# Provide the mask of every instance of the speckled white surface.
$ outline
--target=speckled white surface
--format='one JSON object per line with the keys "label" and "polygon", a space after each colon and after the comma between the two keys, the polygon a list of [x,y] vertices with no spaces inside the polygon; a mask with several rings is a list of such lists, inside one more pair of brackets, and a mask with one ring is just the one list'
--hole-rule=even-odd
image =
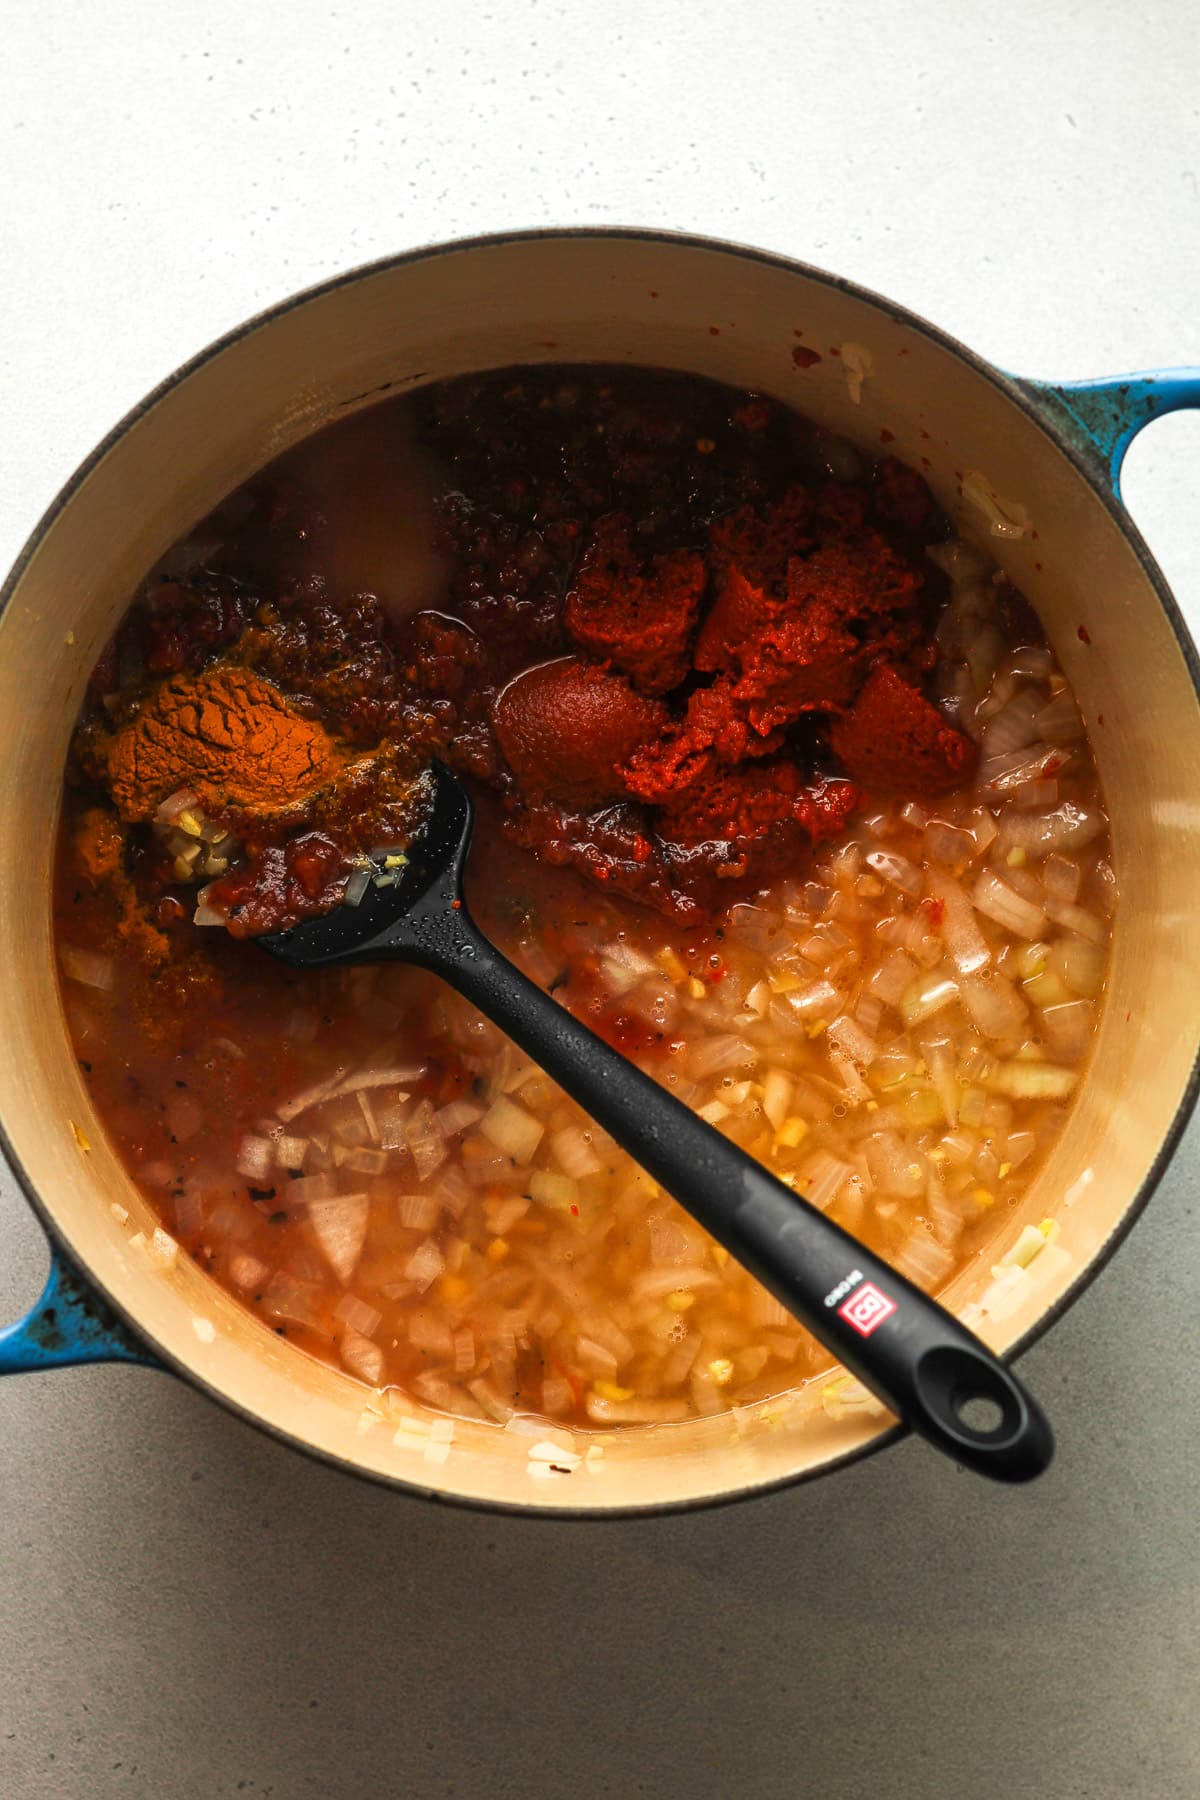
{"label": "speckled white surface", "polygon": [[[415,1796],[728,1800],[1172,1800],[1200,1789],[1195,1730],[1197,1603],[1195,1298],[1199,1134],[1193,1131],[1143,1222],[1109,1271],[1023,1365],[1059,1429],[1059,1462],[1035,1491],[993,1491],[910,1443],[825,1484],[713,1515],[599,1527],[525,1523],[431,1508],[339,1477],[267,1442],[173,1381],[138,1370],[85,1370],[0,1384],[0,1792],[14,1800],[189,1800],[236,1794],[290,1800]],[[934,0],[670,5],[663,0],[319,3],[271,0],[8,0],[0,81],[0,560],[7,564],[60,483],[115,419],[176,363],[257,307],[346,265],[430,239],[521,224],[606,221],[694,228],[791,252],[890,293],[1009,367],[1040,375],[1099,374],[1200,359],[1198,16],[1190,0],[1013,0],[1001,9]],[[1167,419],[1133,450],[1125,486],[1131,506],[1193,620],[1200,620],[1200,418]],[[0,1316],[15,1316],[37,1291],[44,1259],[37,1230],[0,1176]]]}

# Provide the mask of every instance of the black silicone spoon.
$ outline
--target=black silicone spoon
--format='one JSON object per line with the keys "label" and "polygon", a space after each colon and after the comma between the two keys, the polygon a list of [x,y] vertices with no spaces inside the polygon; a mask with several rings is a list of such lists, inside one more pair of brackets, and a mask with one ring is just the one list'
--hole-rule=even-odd
{"label": "black silicone spoon", "polygon": [[[433,766],[434,799],[396,886],[369,886],[361,902],[258,940],[272,955],[297,968],[389,961],[411,962],[435,971],[505,1031],[907,1425],[960,1464],[1009,1483],[1029,1480],[1045,1470],[1053,1455],[1053,1434],[1038,1405],[1003,1362],[951,1315],[577,1021],[506,959],[478,930],[462,902],[462,873],[472,831],[472,807],[466,788],[442,765]],[[964,1416],[968,1410],[987,1414],[986,1424]]]}

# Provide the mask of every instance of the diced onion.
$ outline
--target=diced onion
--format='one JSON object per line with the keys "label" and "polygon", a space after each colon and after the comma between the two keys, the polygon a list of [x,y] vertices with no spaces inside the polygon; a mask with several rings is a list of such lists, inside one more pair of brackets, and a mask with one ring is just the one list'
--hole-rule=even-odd
{"label": "diced onion", "polygon": [[99,990],[106,990],[112,987],[115,973],[115,964],[111,957],[64,944],[59,947],[59,959],[65,974],[71,979],[83,985]]}
{"label": "diced onion", "polygon": [[926,977],[914,983],[900,1001],[900,1011],[905,1023],[911,1027],[932,1017],[957,1000],[959,996],[959,985],[954,979],[939,973],[931,977]]}
{"label": "diced onion", "polygon": [[1002,846],[1023,848],[1030,857],[1041,857],[1055,850],[1078,849],[1093,841],[1104,828],[1104,817],[1097,807],[1086,807],[1073,802],[1065,802],[1049,813],[1034,815],[1011,812],[1004,817],[1000,834]]}
{"label": "diced onion", "polygon": [[307,1215],[315,1237],[330,1266],[344,1286],[349,1284],[362,1252],[368,1222],[369,1202],[366,1194],[362,1192],[310,1199],[307,1204]]}
{"label": "diced onion", "polygon": [[405,1124],[405,1141],[420,1180],[427,1180],[447,1157],[446,1141],[431,1104],[428,1100],[421,1100]]}
{"label": "diced onion", "polygon": [[384,1352],[366,1335],[348,1324],[342,1334],[338,1348],[340,1358],[347,1371],[372,1386],[379,1386],[382,1382],[385,1365]]}
{"label": "diced onion", "polygon": [[568,1210],[579,1205],[579,1184],[568,1176],[551,1171],[537,1171],[530,1177],[527,1187],[528,1194],[534,1201],[557,1210]]}
{"label": "diced onion", "polygon": [[1051,897],[1046,900],[1045,909],[1047,916],[1057,924],[1098,945],[1104,942],[1107,934],[1103,922],[1083,908]]}
{"label": "diced onion", "polygon": [[849,1015],[843,1014],[830,1025],[826,1034],[828,1041],[860,1068],[868,1068],[877,1056],[879,1047],[876,1039]]}
{"label": "diced onion", "polygon": [[991,1092],[1000,1093],[1019,1099],[1039,1100],[1064,1098],[1072,1092],[1078,1079],[1077,1071],[1049,1064],[1019,1060],[997,1065],[985,1078],[985,1084]]}
{"label": "diced onion", "polygon": [[382,1321],[381,1311],[347,1291],[339,1300],[333,1309],[334,1316],[359,1333],[369,1338],[374,1335]]}
{"label": "diced onion", "polygon": [[576,1126],[567,1126],[551,1136],[550,1146],[563,1171],[576,1180],[601,1172],[603,1165],[595,1150],[592,1132]]}
{"label": "diced onion", "polygon": [[908,859],[895,853],[886,851],[874,851],[867,854],[865,861],[871,871],[906,894],[914,895],[920,892],[923,879],[921,869]]}
{"label": "diced onion", "polygon": [[428,1237],[410,1256],[403,1270],[406,1279],[416,1284],[419,1291],[425,1291],[445,1269],[444,1256],[434,1239]]}
{"label": "diced onion", "polygon": [[1037,939],[1045,929],[1046,913],[1042,908],[1025,898],[993,871],[985,868],[980,874],[972,891],[971,899],[978,910],[1003,927],[1028,940]]}
{"label": "diced onion", "polygon": [[972,1021],[984,1036],[1001,1044],[1019,1041],[1027,1016],[1027,1008],[1011,981],[997,971],[991,970],[964,977],[961,982],[961,996],[964,1007]]}
{"label": "diced onion", "polygon": [[479,1130],[496,1148],[519,1164],[529,1163],[544,1133],[544,1125],[529,1112],[501,1095],[480,1121]]}
{"label": "diced onion", "polygon": [[983,968],[991,959],[991,951],[980,930],[971,902],[962,887],[949,874],[937,873],[929,876],[929,894],[940,907],[941,915],[938,928],[949,957],[960,976],[970,975]]}
{"label": "diced onion", "polygon": [[235,1167],[238,1173],[251,1182],[267,1185],[274,1166],[274,1144],[271,1139],[248,1134],[241,1139],[235,1158]]}
{"label": "diced onion", "polygon": [[436,1111],[435,1119],[445,1137],[452,1138],[480,1120],[483,1115],[483,1109],[465,1100],[455,1100]]}

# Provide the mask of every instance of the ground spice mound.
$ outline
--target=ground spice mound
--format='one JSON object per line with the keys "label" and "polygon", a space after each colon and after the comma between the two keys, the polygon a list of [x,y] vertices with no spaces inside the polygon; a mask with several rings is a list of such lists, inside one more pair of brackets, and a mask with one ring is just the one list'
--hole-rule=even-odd
{"label": "ground spice mound", "polygon": [[187,785],[209,809],[257,813],[284,809],[302,800],[331,778],[343,760],[323,727],[301,716],[275,687],[246,669],[219,665],[197,676],[170,679],[153,692],[134,720],[117,733],[107,750],[108,789],[123,819],[133,822],[148,820],[166,796]]}

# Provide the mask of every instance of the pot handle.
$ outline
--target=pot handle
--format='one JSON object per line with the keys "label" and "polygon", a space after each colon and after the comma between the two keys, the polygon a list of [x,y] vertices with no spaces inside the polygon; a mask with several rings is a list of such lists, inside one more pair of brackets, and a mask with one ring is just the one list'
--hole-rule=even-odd
{"label": "pot handle", "polygon": [[1047,382],[1015,377],[1015,385],[1034,401],[1041,412],[1049,415],[1067,441],[1093,463],[1118,496],[1120,492],[1120,472],[1128,447],[1144,426],[1169,412],[1187,408],[1200,408],[1200,366],[1069,382]]}
{"label": "pot handle", "polygon": [[94,1362],[117,1361],[159,1366],[154,1358],[71,1265],[58,1245],[50,1241],[51,1265],[43,1293],[25,1317],[0,1331],[0,1376]]}

